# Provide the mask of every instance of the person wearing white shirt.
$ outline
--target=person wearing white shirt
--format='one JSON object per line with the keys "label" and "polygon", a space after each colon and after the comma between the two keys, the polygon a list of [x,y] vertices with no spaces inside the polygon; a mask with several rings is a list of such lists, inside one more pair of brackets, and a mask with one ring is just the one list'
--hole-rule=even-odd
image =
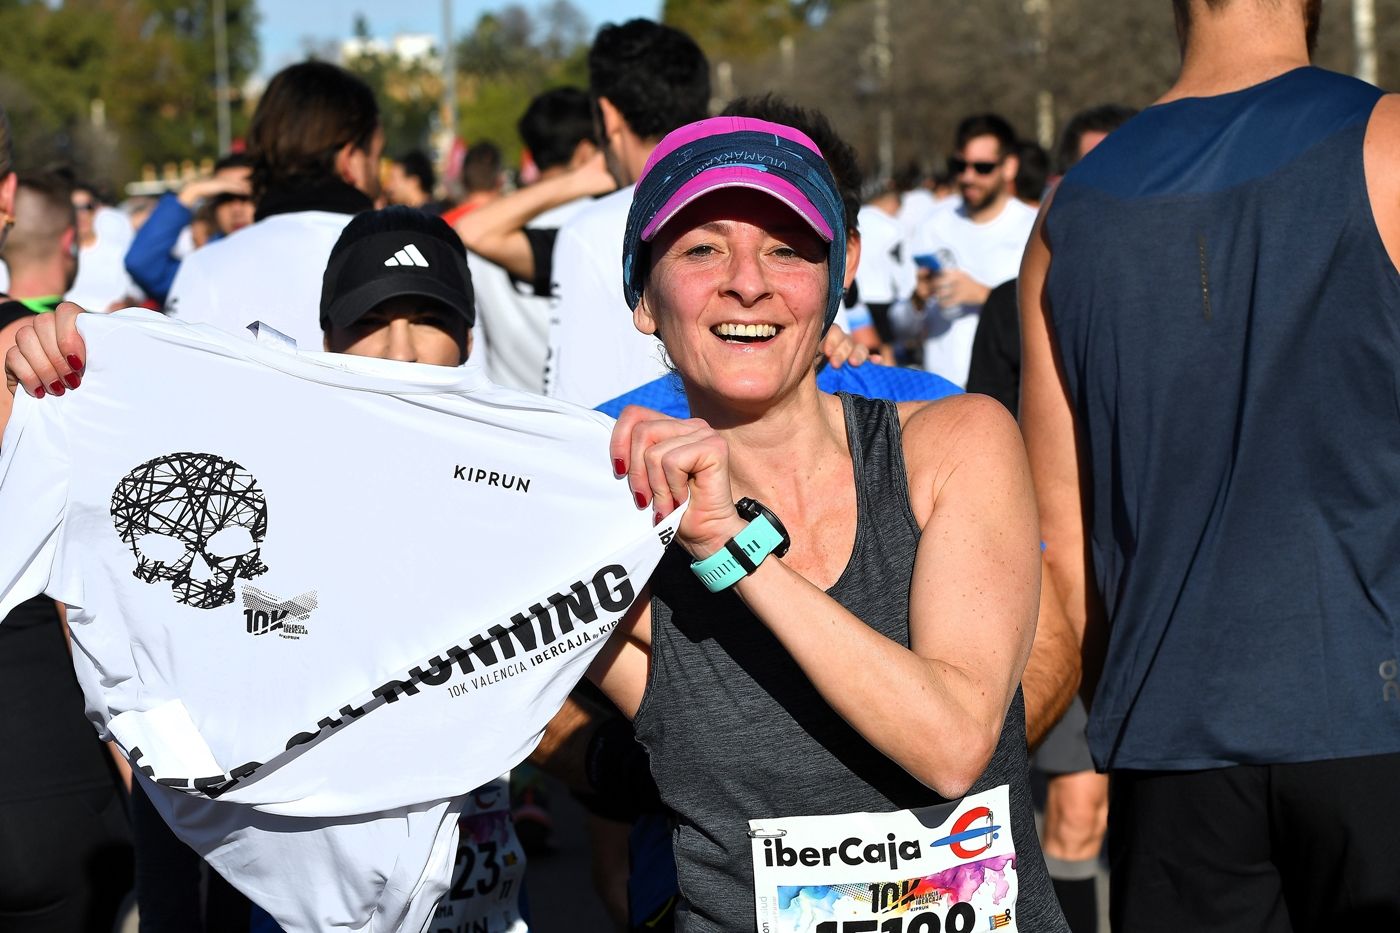
{"label": "person wearing white shirt", "polygon": [[[590,203],[591,195],[615,189],[615,182],[602,169],[588,94],[579,88],[562,86],[535,96],[516,127],[540,175],[537,181],[474,210],[453,225],[469,249],[468,259],[477,301],[477,353],[494,383],[538,393],[543,391],[553,280],[553,246],[559,227]],[[571,184],[581,180],[588,183],[581,189]],[[579,171],[591,165],[595,171]]]}
{"label": "person wearing white shirt", "polygon": [[77,216],[79,250],[79,264],[77,277],[65,297],[91,310],[105,311],[136,304],[145,298],[144,294],[125,269],[124,257],[134,235],[131,223],[125,214],[102,203],[92,188],[85,184],[74,184],[72,195],[72,203]]}
{"label": "person wearing white shirt", "polygon": [[[414,598],[429,608],[436,592],[453,608],[413,622],[395,617],[387,643],[373,644],[369,632],[380,630],[386,609],[365,610],[362,600],[401,599],[398,589],[378,587],[359,570],[339,579],[335,567],[358,567],[369,541],[354,540],[366,533],[361,510],[325,508],[320,495],[288,495],[305,472],[296,459],[277,456],[287,448],[262,428],[242,437],[225,417],[193,429],[196,433],[216,429],[260,474],[264,488],[239,487],[249,496],[224,522],[222,534],[252,514],[248,510],[269,512],[275,484],[284,493],[276,499],[280,540],[301,531],[328,535],[319,549],[265,544],[266,530],[256,518],[250,530],[259,554],[230,575],[218,557],[212,576],[198,558],[182,571],[171,556],[150,559],[168,561],[147,575],[136,575],[187,608],[213,613],[235,608],[231,585],[255,577],[255,586],[243,588],[243,605],[272,598],[266,591],[293,577],[317,579],[320,587],[282,606],[277,623],[257,629],[248,615],[246,639],[241,614],[238,625],[209,627],[208,640],[225,638],[221,672],[248,675],[246,647],[258,635],[296,640],[324,630],[330,639],[300,646],[337,656],[336,664],[323,657],[317,676],[298,686],[298,696],[346,690],[346,674],[368,669],[376,684],[397,667],[381,655],[402,654],[416,659],[437,644],[437,630],[468,644],[464,616],[493,613],[501,605],[514,606],[508,594],[517,588],[528,605],[534,589],[549,585],[565,562],[573,574],[578,560],[578,529],[589,528],[590,548],[607,555],[603,572],[619,584],[586,610],[580,606],[580,623],[600,623],[599,633],[576,626],[561,615],[558,629],[540,630],[539,656],[518,655],[507,639],[495,654],[491,642],[472,636],[470,649],[449,649],[450,663],[436,655],[429,666],[393,675],[388,685],[403,692],[388,695],[389,708],[368,699],[351,701],[356,715],[370,717],[344,733],[370,749],[390,740],[409,753],[416,730],[421,739],[441,730],[445,742],[457,749],[437,769],[414,769],[412,780],[364,780],[365,759],[302,765],[307,760],[281,754],[258,759],[269,764],[244,766],[228,785],[206,795],[251,808],[230,808],[169,789],[183,786],[179,780],[163,779],[161,788],[141,778],[165,820],[289,930],[323,929],[334,925],[367,930],[427,930],[430,918],[434,933],[491,928],[502,933],[525,933],[519,906],[525,859],[506,812],[504,785],[493,779],[468,796],[455,788],[468,778],[485,780],[497,773],[482,770],[508,766],[530,750],[553,710],[602,643],[599,634],[620,619],[628,567],[644,578],[674,532],[674,522],[653,529],[650,516],[632,508],[624,484],[604,471],[580,470],[593,460],[604,463],[609,424],[603,417],[545,399],[489,385],[479,366],[461,364],[470,353],[475,315],[466,256],[458,239],[440,219],[403,207],[359,215],[339,238],[325,273],[325,289],[319,306],[326,348],[334,353],[371,358],[366,364],[342,363],[333,356],[302,356],[261,332],[255,342],[231,339],[209,328],[183,328],[129,317],[108,326],[106,317],[74,314],[77,309],[67,304],[46,322],[46,333],[71,352],[85,354],[74,317],[87,319],[89,336],[109,342],[103,358],[128,367],[119,384],[108,375],[105,403],[113,410],[129,410],[158,385],[131,379],[133,366],[173,365],[187,376],[197,370],[208,380],[233,379],[248,394],[247,404],[263,408],[271,395],[306,414],[320,405],[321,452],[336,459],[334,448],[345,446],[340,455],[368,456],[359,431],[337,431],[333,425],[387,425],[390,432],[405,430],[396,444],[370,445],[393,462],[366,463],[340,487],[340,495],[364,484],[362,501],[375,507],[370,539],[408,540],[438,527],[452,528],[453,547],[467,546],[457,533],[465,519],[491,544],[467,577],[452,576],[444,591],[434,570],[416,584]],[[144,696],[173,692],[192,711],[196,732],[172,730],[168,704],[148,710],[125,694],[140,677],[122,677],[116,689],[102,688],[99,701],[89,680],[89,701],[110,712],[134,703],[140,710],[125,718],[142,732],[143,757],[134,747],[128,749],[145,776],[162,775],[195,760],[176,762],[208,739],[214,749],[255,738],[280,750],[287,727],[269,723],[287,712],[241,720],[200,714],[211,708],[206,694],[225,688],[206,669],[192,675],[182,661],[199,652],[201,640],[172,645],[159,672],[144,672],[150,682]],[[514,468],[503,480],[491,471],[458,465],[452,471],[453,494],[425,522],[423,510],[385,508],[399,491],[406,462],[416,472],[424,456],[408,441],[417,435],[427,436],[433,455],[450,466],[468,455],[476,465]],[[590,516],[560,538],[555,554],[535,548],[528,569],[519,566],[510,540],[529,534],[527,515],[537,500],[542,510],[557,514],[563,502]],[[137,631],[139,624],[159,625],[178,614],[139,584],[120,598],[129,602],[155,599],[128,620],[108,599],[102,624],[129,624],[132,641],[165,637]],[[475,720],[510,709],[508,720],[493,724],[494,739],[474,734],[470,742],[458,742],[450,722],[475,702],[484,702]],[[300,790],[260,788],[246,801],[236,788],[254,769],[302,783]],[[31,448],[44,446],[44,430],[36,419],[26,424],[29,465],[0,475],[22,486],[26,470],[37,462]],[[136,470],[174,468],[196,471],[209,454],[172,454],[146,463]],[[466,689],[419,692],[445,682],[438,669],[477,673],[470,695],[483,700],[466,699]],[[457,586],[473,576],[500,580],[498,594],[478,590],[464,610]],[[423,572],[421,554],[399,548],[400,578],[414,587],[414,577]],[[144,533],[130,542],[140,559],[178,529],[166,523],[161,534]],[[230,473],[201,474],[188,480],[231,495]],[[151,430],[190,432],[189,413],[173,412],[165,425],[151,424]],[[426,260],[385,267],[373,260],[384,250]],[[139,361],[134,358],[157,353],[162,343],[209,354],[203,361],[171,351]],[[35,364],[48,338],[21,338],[26,358]],[[136,498],[159,499],[171,487],[132,485]],[[181,521],[211,516],[207,505],[181,506]],[[0,555],[1,576],[14,570],[13,559],[27,560],[22,549]],[[399,393],[414,399],[395,419],[385,418]],[[462,510],[510,500],[515,508],[489,508],[477,518]],[[384,722],[412,708],[424,716],[417,727],[404,720]],[[295,620],[314,614],[326,623],[284,624],[289,611]],[[269,387],[268,367],[294,378]],[[300,521],[291,514],[305,508],[317,512],[314,523]],[[120,524],[139,519],[131,509],[112,512]],[[310,756],[328,753],[334,742],[312,743]],[[371,722],[385,723],[378,739],[364,734]],[[340,549],[358,556],[341,560],[320,552]],[[449,841],[457,841],[458,812],[461,832],[455,868]],[[132,456],[123,444],[105,445],[115,456]],[[311,479],[333,501],[325,476]],[[208,407],[208,398],[187,400],[184,407]],[[86,616],[75,644],[92,633]],[[205,554],[231,543],[202,542]],[[32,523],[41,525],[51,513],[41,507]],[[325,385],[364,390],[329,394]],[[142,516],[159,510],[147,501],[139,504]],[[315,524],[337,525],[340,531],[316,532]],[[280,654],[262,654],[263,663],[277,665]],[[8,597],[9,578],[0,583],[0,600]],[[286,745],[289,750],[311,739],[310,733]],[[360,662],[344,653],[360,644]],[[45,557],[72,564],[79,556]],[[425,703],[448,704],[438,711],[423,709]],[[129,574],[112,575],[130,588]],[[30,576],[13,584],[17,588],[32,584]],[[243,759],[243,752],[228,753],[227,760]],[[361,620],[370,629],[350,632]],[[417,695],[414,704],[393,701]],[[403,363],[430,363],[414,370]],[[402,525],[397,537],[387,526]],[[215,443],[212,434],[197,443]]]}
{"label": "person wearing white shirt", "polygon": [[956,154],[949,164],[960,190],[962,202],[956,209],[936,211],[923,223],[909,247],[919,271],[912,299],[901,318],[922,326],[924,338],[924,368],[965,386],[980,310],[992,288],[1015,278],[1035,219],[1036,211],[1015,198],[1013,184],[1019,165],[1016,133],[1005,120],[994,114],[978,114],[961,121],[956,136]]}
{"label": "person wearing white shirt", "polygon": [[608,167],[623,188],[580,211],[559,229],[554,262],[558,296],[550,327],[549,359],[545,385],[547,394],[591,408],[667,372],[658,341],[633,329],[621,286],[622,243],[633,187],[657,142],[670,131],[705,116],[710,94],[709,65],[703,52],[690,37],[678,29],[637,18],[621,25],[607,25],[599,30],[589,54],[590,93],[600,115]]}
{"label": "person wearing white shirt", "polygon": [[249,131],[249,143],[255,157],[252,179],[256,205],[256,223],[189,256],[180,266],[166,303],[169,316],[242,334],[249,324],[259,320],[295,340],[303,348],[316,349],[322,340],[316,311],[329,252],[352,215],[372,208],[372,198],[378,194],[378,162],[384,143],[374,94],[364,82],[343,69],[325,62],[309,61],[290,66],[274,76],[260,100]]}
{"label": "person wearing white shirt", "polygon": [[881,352],[887,360],[893,360],[895,339],[889,316],[891,306],[900,298],[911,293],[915,283],[914,268],[909,255],[904,229],[899,220],[900,196],[895,188],[887,187],[859,209],[858,215],[861,243],[861,260],[856,270],[855,281],[859,298],[868,308],[881,345]]}

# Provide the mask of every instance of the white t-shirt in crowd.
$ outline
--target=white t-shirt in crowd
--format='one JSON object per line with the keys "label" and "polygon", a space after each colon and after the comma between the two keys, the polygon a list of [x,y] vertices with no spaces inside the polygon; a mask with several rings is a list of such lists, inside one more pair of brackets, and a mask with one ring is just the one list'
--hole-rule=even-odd
{"label": "white t-shirt in crowd", "polygon": [[115,306],[124,307],[138,303],[146,298],[144,293],[128,274],[123,263],[134,234],[129,218],[122,211],[103,206],[98,209],[94,218],[95,241],[91,245],[80,248],[78,270],[73,285],[64,297],[91,311],[104,312]]}
{"label": "white t-shirt in crowd", "polygon": [[938,198],[926,188],[917,187],[903,193],[897,219],[903,229],[905,241],[909,242],[926,221],[936,212],[958,206],[961,197]]}
{"label": "white t-shirt in crowd", "polygon": [[[909,247],[911,258],[927,254],[938,255],[945,265],[950,258],[953,265],[981,284],[992,288],[1017,277],[1024,251],[1036,218],[1036,210],[1012,197],[996,217],[982,224],[969,218],[965,207],[934,212],[916,233]],[[980,314],[980,306],[968,305],[956,310],[957,315],[944,330],[939,326],[926,326],[927,335],[924,345],[924,368],[964,387],[969,371],[972,346]],[[938,314],[938,308],[929,308],[928,315]]]}
{"label": "white t-shirt in crowd", "polygon": [[865,205],[859,210],[858,219],[861,242],[860,260],[856,274],[859,297],[866,304],[890,304],[911,292],[914,284],[912,269],[904,244],[903,230],[898,220],[879,208],[871,205]]}
{"label": "white t-shirt in crowd", "polygon": [[[479,356],[490,379],[500,385],[537,393],[543,392],[551,307],[550,297],[536,295],[531,283],[517,280],[502,268],[468,250],[468,259],[476,302],[477,317],[473,333],[473,357]],[[529,227],[544,229],[558,228],[591,201],[586,197],[547,210],[530,222]]]}
{"label": "white t-shirt in crowd", "polygon": [[630,186],[599,199],[582,210],[560,228],[553,255],[557,296],[550,326],[550,345],[546,389],[548,395],[591,408],[667,373],[659,339],[638,332],[622,292],[622,245],[634,187]]}
{"label": "white t-shirt in crowd", "polygon": [[304,211],[273,215],[211,243],[182,260],[164,307],[170,317],[192,323],[204,323],[247,337],[246,326],[259,320],[295,340],[300,349],[319,350],[323,345],[319,308],[323,276],[333,246],[353,214],[324,211]]}
{"label": "white t-shirt in crowd", "polygon": [[121,749],[176,833],[291,932],[341,926],[368,930],[423,929],[451,877],[462,797],[523,760],[653,569],[675,529],[672,518],[655,528],[609,465],[610,418],[566,404],[491,385],[478,366],[447,368],[286,349],[137,311],[79,318],[90,355],[82,389],[54,399],[17,398],[0,455],[0,616],[40,591],[68,604],[75,667],[90,720]]}

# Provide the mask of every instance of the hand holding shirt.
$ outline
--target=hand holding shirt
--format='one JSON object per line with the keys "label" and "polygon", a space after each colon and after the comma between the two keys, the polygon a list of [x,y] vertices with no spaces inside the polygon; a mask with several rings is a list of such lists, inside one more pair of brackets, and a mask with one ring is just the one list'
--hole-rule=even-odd
{"label": "hand holding shirt", "polygon": [[[668,525],[655,529],[608,467],[610,421],[572,406],[492,386],[476,367],[449,369],[325,354],[298,354],[141,313],[82,318],[91,358],[82,389],[58,399],[18,399],[0,458],[0,508],[10,529],[0,545],[0,612],[41,590],[69,604],[77,670],[92,721],[118,740],[175,830],[289,930],[423,920],[450,877],[458,798],[521,760],[651,572],[670,537]],[[442,744],[444,731],[467,740]]]}

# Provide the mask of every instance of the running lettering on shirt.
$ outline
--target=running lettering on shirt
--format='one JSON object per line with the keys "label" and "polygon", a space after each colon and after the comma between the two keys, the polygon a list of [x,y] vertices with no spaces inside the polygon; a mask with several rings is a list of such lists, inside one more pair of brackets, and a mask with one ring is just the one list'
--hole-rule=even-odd
{"label": "running lettering on shirt", "polygon": [[[0,549],[0,615],[40,590],[72,607],[73,661],[90,715],[124,752],[172,828],[289,930],[318,929],[316,917],[341,916],[350,927],[428,917],[437,894],[450,887],[457,801],[522,760],[645,583],[675,532],[678,514],[655,527],[610,469],[611,422],[599,414],[489,384],[478,367],[448,368],[289,350],[138,311],[79,318],[91,354],[82,390],[53,400],[18,397],[0,458],[0,510],[8,524]],[[514,478],[509,484],[463,481],[479,473]]]}

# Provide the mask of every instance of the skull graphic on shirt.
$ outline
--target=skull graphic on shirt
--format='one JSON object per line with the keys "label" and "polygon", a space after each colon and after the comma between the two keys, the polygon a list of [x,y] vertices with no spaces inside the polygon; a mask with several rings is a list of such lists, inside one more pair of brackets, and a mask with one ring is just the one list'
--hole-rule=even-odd
{"label": "skull graphic on shirt", "polygon": [[168,580],[176,602],[196,609],[214,609],[233,602],[236,580],[256,577],[268,571],[259,556],[267,528],[267,502],[257,480],[240,464],[211,454],[183,452],[156,457],[131,470],[113,491],[110,510],[117,532],[138,560],[132,575],[150,584]]}

